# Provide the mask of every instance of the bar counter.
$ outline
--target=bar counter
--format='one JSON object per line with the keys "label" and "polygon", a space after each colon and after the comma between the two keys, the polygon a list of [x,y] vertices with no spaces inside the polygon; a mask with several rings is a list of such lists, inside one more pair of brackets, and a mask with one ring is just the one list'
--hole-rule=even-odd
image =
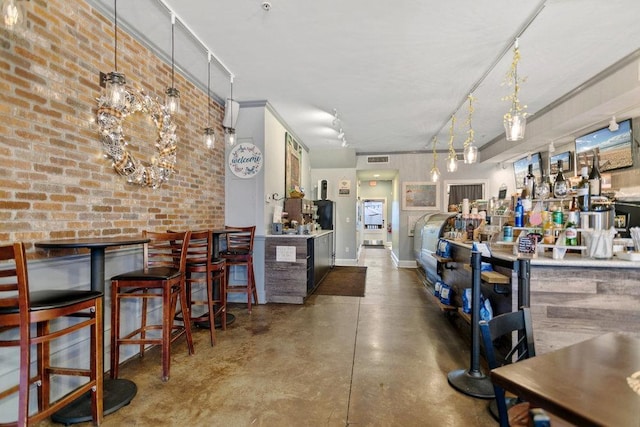
{"label": "bar counter", "polygon": [[[622,332],[640,339],[640,262],[616,259],[594,259],[571,253],[566,254],[563,259],[553,259],[550,251],[530,259],[529,296],[534,328],[536,352],[541,354],[589,339],[610,332]],[[469,264],[472,244],[452,240],[452,270],[443,269],[444,281],[452,280],[457,288],[470,287],[471,273],[458,266],[462,263]],[[497,267],[500,273],[511,276],[510,294],[494,293],[504,289],[483,283],[482,292],[491,300],[495,315],[503,312],[518,310],[518,279],[516,273]],[[514,261],[519,258],[504,246],[492,245],[492,258],[508,261]]]}

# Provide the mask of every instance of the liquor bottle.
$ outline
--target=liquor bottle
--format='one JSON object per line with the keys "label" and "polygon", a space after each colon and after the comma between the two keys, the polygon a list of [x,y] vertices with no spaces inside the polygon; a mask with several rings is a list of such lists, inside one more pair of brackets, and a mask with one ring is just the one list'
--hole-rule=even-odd
{"label": "liquor bottle", "polygon": [[583,212],[586,212],[590,210],[590,182],[588,176],[588,169],[586,166],[581,169],[581,175],[582,179],[578,184],[576,191],[577,200],[578,204],[578,209]]}
{"label": "liquor bottle", "polygon": [[525,212],[529,212],[532,210],[533,206],[532,200],[534,196],[533,189],[533,185],[535,181],[535,178],[532,173],[532,165],[529,165],[529,170],[528,174],[524,176],[523,183],[523,188],[520,196],[522,205]]}
{"label": "liquor bottle", "polygon": [[514,221],[515,227],[523,227],[524,225],[524,209],[522,203],[521,198],[518,198],[514,213]]}
{"label": "liquor bottle", "polygon": [[551,212],[547,211],[543,211],[543,243],[548,244],[554,244],[555,242],[554,228],[554,224],[551,217]]}
{"label": "liquor bottle", "polygon": [[526,187],[527,185],[528,192],[532,199],[533,198],[534,198],[536,194],[536,178],[534,174],[533,173],[533,165],[529,163],[528,168],[528,172],[526,176],[525,185]]}
{"label": "liquor bottle", "polygon": [[601,177],[599,169],[599,159],[598,153],[594,152],[591,171],[589,175],[590,192],[591,196],[601,196]]}
{"label": "liquor bottle", "polygon": [[567,194],[568,188],[567,183],[564,177],[563,172],[563,164],[562,160],[558,160],[558,172],[556,176],[553,188],[553,193],[555,198],[563,199]]}
{"label": "liquor bottle", "polygon": [[568,246],[577,246],[577,232],[576,225],[572,222],[567,222],[565,229],[565,237],[566,235],[565,244]]}

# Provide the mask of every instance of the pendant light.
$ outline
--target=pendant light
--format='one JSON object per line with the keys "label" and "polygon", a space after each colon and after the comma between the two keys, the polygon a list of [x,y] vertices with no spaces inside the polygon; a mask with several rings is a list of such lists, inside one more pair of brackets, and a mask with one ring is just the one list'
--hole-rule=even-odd
{"label": "pendant light", "polygon": [[211,54],[212,53],[208,52],[208,70],[207,93],[207,126],[204,130],[205,144],[206,148],[211,149],[215,148],[215,133],[214,128],[210,127],[211,102],[210,97],[210,90],[211,68]]}
{"label": "pendant light", "polygon": [[228,101],[227,106],[230,116],[230,123],[228,127],[225,127],[225,141],[229,146],[233,146],[236,141],[236,137],[234,125],[233,112],[234,108],[233,91],[233,75],[230,78],[230,97]]}
{"label": "pendant light", "polygon": [[117,61],[118,35],[117,6],[117,0],[114,0],[114,71],[107,74],[106,81],[106,98],[113,109],[120,109],[124,107],[126,90],[125,88],[126,80],[124,74],[118,72]]}
{"label": "pendant light", "polygon": [[174,74],[175,70],[174,51],[174,43],[175,21],[176,18],[174,12],[171,15],[171,81],[171,87],[167,88],[166,93],[166,100],[165,104],[170,114],[178,114],[180,107],[180,94],[179,90],[174,87]]}
{"label": "pendant light", "polygon": [[524,139],[526,124],[526,114],[523,110],[527,106],[522,106],[519,99],[519,90],[522,79],[518,77],[518,63],[520,59],[520,55],[518,39],[516,38],[514,46],[512,63],[505,79],[508,86],[513,86],[513,93],[503,99],[511,101],[510,111],[505,114],[503,123],[505,128],[506,141],[516,141]]}
{"label": "pendant light", "polygon": [[9,30],[22,29],[26,27],[26,12],[24,6],[24,2],[28,0],[3,0],[1,8],[3,26]]}
{"label": "pendant light", "polygon": [[478,154],[478,150],[474,144],[474,131],[472,125],[472,118],[474,110],[473,106],[473,102],[474,98],[472,94],[469,94],[468,99],[469,103],[467,123],[469,127],[467,134],[467,138],[464,143],[464,148],[463,155],[465,164],[474,164],[477,160]]}
{"label": "pendant light", "polygon": [[432,168],[430,172],[430,174],[432,182],[436,182],[439,180],[440,176],[440,172],[437,166],[437,154],[436,149],[437,141],[437,137],[434,136],[432,140],[433,150],[433,163]]}
{"label": "pendant light", "polygon": [[457,171],[458,166],[458,162],[457,155],[453,146],[454,140],[454,136],[455,114],[451,118],[451,124],[449,134],[449,141],[448,145],[449,153],[446,166],[448,172],[453,172]]}

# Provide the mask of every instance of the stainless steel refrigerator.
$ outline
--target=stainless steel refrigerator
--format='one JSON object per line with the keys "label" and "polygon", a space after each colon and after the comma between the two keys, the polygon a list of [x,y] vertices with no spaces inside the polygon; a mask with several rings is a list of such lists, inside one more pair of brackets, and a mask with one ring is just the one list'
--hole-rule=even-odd
{"label": "stainless steel refrigerator", "polygon": [[316,200],[312,203],[318,207],[317,212],[317,221],[320,226],[323,230],[334,230],[335,220],[335,202],[328,200]]}

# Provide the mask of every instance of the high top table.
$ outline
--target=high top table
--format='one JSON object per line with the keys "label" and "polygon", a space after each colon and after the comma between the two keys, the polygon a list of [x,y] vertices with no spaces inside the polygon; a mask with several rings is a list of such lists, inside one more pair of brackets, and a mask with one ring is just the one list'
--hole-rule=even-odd
{"label": "high top table", "polygon": [[579,426],[595,426],[638,427],[640,423],[640,396],[629,385],[626,379],[640,370],[640,340],[631,336],[619,333],[608,333],[585,341],[492,370],[490,375],[493,382],[529,402],[534,406],[547,410],[553,414]]}
{"label": "high top table", "polygon": [[[91,237],[75,239],[64,239],[36,242],[35,246],[42,249],[71,249],[86,248],[90,249],[91,269],[91,275],[90,282],[92,290],[105,292],[105,248],[112,247],[142,244],[151,241],[147,238],[131,236],[116,236],[114,237]],[[103,400],[104,416],[112,413],[131,402],[137,392],[137,386],[132,381],[125,379],[113,379],[105,378],[103,388]],[[89,393],[52,415],[52,420],[66,425],[88,421],[92,421]],[[109,338],[105,336],[106,341]]]}

